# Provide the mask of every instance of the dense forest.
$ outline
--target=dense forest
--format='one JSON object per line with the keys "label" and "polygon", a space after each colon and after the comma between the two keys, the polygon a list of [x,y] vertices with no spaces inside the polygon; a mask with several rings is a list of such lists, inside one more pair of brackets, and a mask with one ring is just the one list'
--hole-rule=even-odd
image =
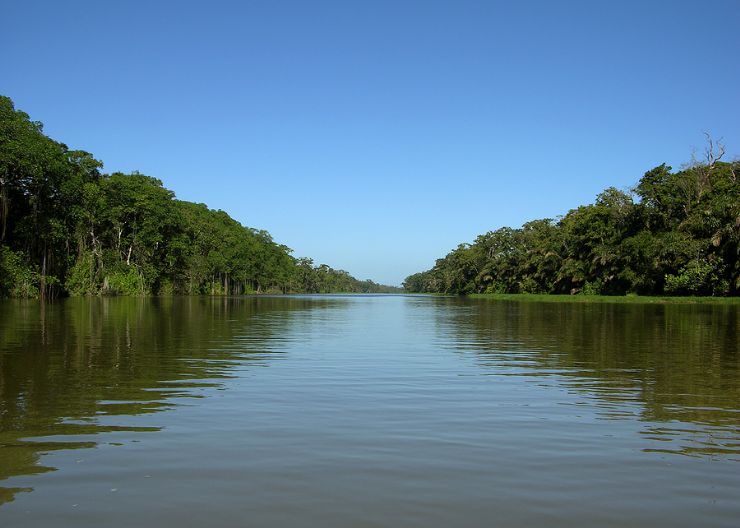
{"label": "dense forest", "polygon": [[595,203],[575,208],[556,220],[550,219],[533,220],[517,229],[506,227],[481,235],[471,244],[462,244],[435,263],[432,269],[409,276],[404,281],[405,291],[441,293],[530,293],[623,295],[627,294],[662,295],[738,296],[740,291],[740,162],[723,162],[725,147],[709,138],[704,160],[695,161],[676,173],[665,163],[647,172],[629,192],[608,188],[596,197]]}
{"label": "dense forest", "polygon": [[42,123],[31,121],[26,113],[16,110],[10,98],[0,96],[0,297],[28,297],[51,298],[67,295],[225,294],[268,293],[389,292],[397,289],[353,278],[349,273],[323,265],[316,266],[311,259],[293,257],[288,247],[275,243],[268,232],[245,227],[222,211],[211,210],[205,205],[181,201],[157,179],[142,174],[102,173],[103,164],[86,151],[73,150],[43,134]]}

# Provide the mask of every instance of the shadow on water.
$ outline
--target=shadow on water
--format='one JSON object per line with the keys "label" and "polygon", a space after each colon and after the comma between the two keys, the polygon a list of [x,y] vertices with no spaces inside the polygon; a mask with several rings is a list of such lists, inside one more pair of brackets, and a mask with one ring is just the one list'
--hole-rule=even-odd
{"label": "shadow on water", "polygon": [[[218,389],[235,368],[265,366],[279,354],[280,331],[291,324],[292,314],[331,304],[331,300],[301,299],[244,298],[70,299],[44,305],[36,302],[0,302],[0,481],[16,476],[47,472],[56,469],[41,464],[41,456],[55,450],[93,448],[99,443],[88,439],[90,435],[117,432],[145,433],[159,431],[160,426],[126,426],[126,418],[163,411],[185,402],[182,398],[202,398],[211,390]],[[0,505],[13,500],[16,493],[33,489],[0,487]]]}
{"label": "shadow on water", "polygon": [[737,306],[715,305],[651,305],[545,303],[478,300],[439,299],[451,309],[437,311],[440,345],[464,354],[473,353],[477,363],[492,374],[525,376],[535,383],[566,388],[569,392],[588,398],[573,405],[595,404],[600,419],[638,419],[644,425],[640,433],[647,442],[644,451],[708,457],[723,455],[740,460],[740,311]]}

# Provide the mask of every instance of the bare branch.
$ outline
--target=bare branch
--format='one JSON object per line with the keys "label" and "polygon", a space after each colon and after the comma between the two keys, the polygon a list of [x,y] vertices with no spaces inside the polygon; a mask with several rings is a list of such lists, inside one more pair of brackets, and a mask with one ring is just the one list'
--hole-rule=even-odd
{"label": "bare branch", "polygon": [[704,134],[707,139],[707,146],[705,149],[705,159],[709,169],[711,170],[714,166],[724,155],[726,151],[726,147],[723,143],[721,138],[715,142],[709,133],[705,132]]}

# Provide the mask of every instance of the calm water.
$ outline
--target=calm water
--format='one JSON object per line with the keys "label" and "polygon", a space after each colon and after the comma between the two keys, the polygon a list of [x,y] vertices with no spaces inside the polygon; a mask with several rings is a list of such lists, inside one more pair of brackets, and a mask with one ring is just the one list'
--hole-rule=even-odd
{"label": "calm water", "polygon": [[320,296],[315,297],[68,300],[44,306],[31,302],[0,302],[0,526],[298,527],[681,526],[740,526],[740,306],[542,304],[405,296]]}

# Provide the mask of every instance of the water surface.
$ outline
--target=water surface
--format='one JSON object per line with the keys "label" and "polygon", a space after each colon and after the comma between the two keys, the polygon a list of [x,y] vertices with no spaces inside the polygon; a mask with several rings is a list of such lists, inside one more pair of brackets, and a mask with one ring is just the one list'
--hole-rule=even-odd
{"label": "water surface", "polygon": [[532,526],[737,526],[740,512],[740,312],[737,306],[703,305],[546,304],[413,296],[303,296],[270,298],[72,299],[51,303],[0,302],[0,524],[4,527],[77,526],[433,527]]}

